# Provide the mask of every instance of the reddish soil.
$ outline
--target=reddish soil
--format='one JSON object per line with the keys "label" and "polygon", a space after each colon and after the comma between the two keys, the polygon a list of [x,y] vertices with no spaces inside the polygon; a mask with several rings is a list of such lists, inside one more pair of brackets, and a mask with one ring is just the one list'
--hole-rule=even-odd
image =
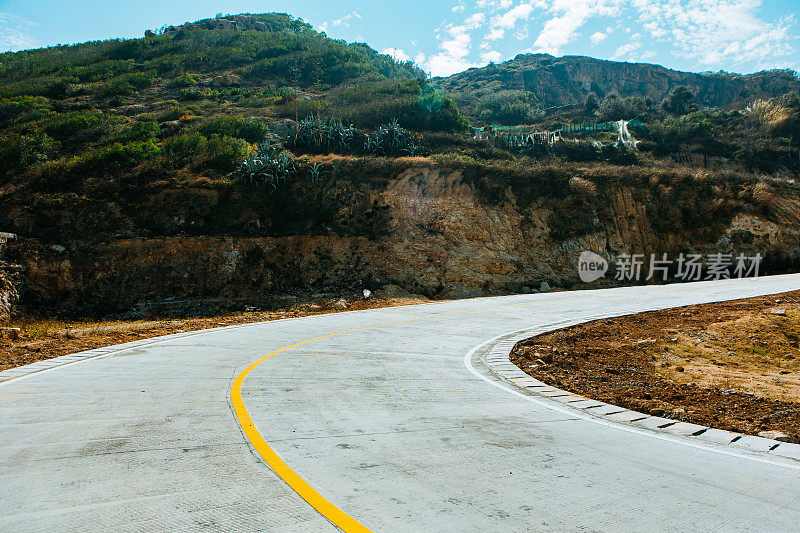
{"label": "reddish soil", "polygon": [[[376,298],[347,300],[347,309],[342,309],[335,300],[327,300],[283,310],[247,312],[213,317],[148,321],[90,322],[64,322],[49,320],[23,319],[3,326],[0,330],[0,371],[63,355],[105,346],[164,335],[225,326],[345,311],[377,308],[424,303],[429,301],[418,297],[408,298]],[[4,328],[21,328],[18,334]]]}
{"label": "reddish soil", "polygon": [[800,443],[800,290],[779,295],[651,312],[591,322],[531,338],[516,344],[510,359],[528,374],[546,383],[584,396],[642,412],[753,435],[766,431],[781,431],[791,442]]}

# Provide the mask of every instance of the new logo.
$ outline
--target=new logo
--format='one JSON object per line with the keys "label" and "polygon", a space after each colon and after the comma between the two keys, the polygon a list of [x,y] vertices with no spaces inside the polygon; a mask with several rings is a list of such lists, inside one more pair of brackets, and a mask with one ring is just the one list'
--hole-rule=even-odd
{"label": "new logo", "polygon": [[604,277],[609,267],[607,260],[595,252],[589,251],[583,251],[580,255],[578,261],[578,270],[580,279],[586,283],[592,282]]}

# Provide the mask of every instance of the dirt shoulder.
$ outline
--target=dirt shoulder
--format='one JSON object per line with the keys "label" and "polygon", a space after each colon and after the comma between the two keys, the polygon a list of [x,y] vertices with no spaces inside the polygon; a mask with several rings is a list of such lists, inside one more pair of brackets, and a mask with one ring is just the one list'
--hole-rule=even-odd
{"label": "dirt shoulder", "polygon": [[[1,325],[5,328],[0,330],[0,371],[68,354],[100,347],[164,335],[218,327],[355,310],[372,309],[431,302],[423,297],[373,298],[346,300],[346,308],[337,300],[324,300],[287,309],[272,311],[255,311],[200,318],[153,320],[143,321],[65,322],[56,320],[24,319]],[[18,332],[6,328],[19,328]]]}
{"label": "dirt shoulder", "polygon": [[756,435],[766,431],[780,431],[792,442],[800,442],[800,290],[778,295],[721,303],[698,305],[595,321],[531,338],[517,344],[511,355],[511,361],[530,375],[548,384],[591,398],[638,411],[727,430]]}

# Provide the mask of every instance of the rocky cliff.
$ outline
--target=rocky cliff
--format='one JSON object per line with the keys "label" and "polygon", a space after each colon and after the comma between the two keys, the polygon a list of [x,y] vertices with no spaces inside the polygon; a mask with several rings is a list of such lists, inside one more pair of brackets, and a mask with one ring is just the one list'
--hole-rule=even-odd
{"label": "rocky cliff", "polygon": [[[251,306],[287,305],[304,298],[357,293],[366,288],[387,294],[420,293],[434,297],[459,297],[516,292],[546,282],[555,287],[579,286],[576,263],[579,252],[589,248],[611,258],[622,252],[662,253],[695,252],[766,253],[768,270],[774,273],[800,265],[800,194],[786,187],[722,181],[674,170],[643,179],[638,170],[615,167],[548,169],[496,169],[466,166],[459,168],[422,160],[395,168],[387,178],[366,184],[353,179],[336,187],[354,189],[361,202],[346,201],[334,207],[338,217],[361,221],[346,232],[314,231],[292,235],[248,235],[239,230],[212,235],[210,223],[216,211],[235,212],[255,228],[261,216],[241,202],[232,207],[229,193],[199,194],[191,189],[175,189],[167,200],[159,194],[141,199],[155,213],[177,224],[169,230],[160,222],[161,234],[144,235],[126,206],[112,208],[127,233],[140,231],[140,237],[111,238],[91,244],[74,233],[62,232],[60,242],[37,236],[36,224],[19,211],[15,220],[24,238],[11,250],[26,267],[26,303],[29,310],[84,315],[198,313]],[[47,219],[50,224],[64,225],[88,212],[78,210]],[[112,224],[95,212],[95,224]],[[187,232],[186,228],[203,227],[204,235]]]}
{"label": "rocky cliff", "polygon": [[556,57],[546,54],[522,54],[509,61],[463,72],[446,78],[438,78],[433,81],[453,98],[458,104],[468,110],[474,104],[475,94],[483,89],[495,91],[508,89],[532,91],[544,107],[583,104],[590,93],[594,93],[601,98],[610,93],[649,98],[659,104],[675,87],[685,86],[695,93],[697,103],[703,106],[723,107],[741,105],[759,98],[769,98],[800,89],[800,81],[793,72],[781,70],[767,71],[749,75],[740,75],[724,73],[702,74],[677,71],[654,64],[614,62],[579,56]]}

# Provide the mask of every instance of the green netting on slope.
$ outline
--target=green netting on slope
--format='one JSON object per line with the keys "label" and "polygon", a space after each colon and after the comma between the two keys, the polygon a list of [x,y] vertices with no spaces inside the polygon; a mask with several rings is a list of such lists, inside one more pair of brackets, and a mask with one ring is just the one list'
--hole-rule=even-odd
{"label": "green netting on slope", "polygon": [[[617,122],[605,122],[601,123],[590,123],[566,124],[561,128],[549,133],[560,133],[564,134],[573,133],[586,133],[616,131],[618,130]],[[542,131],[533,126],[511,126],[494,125],[482,128],[472,128],[476,131],[487,131],[487,130],[509,135],[523,135],[531,133],[541,133]],[[628,123],[628,127],[648,129],[640,120],[633,120]]]}

